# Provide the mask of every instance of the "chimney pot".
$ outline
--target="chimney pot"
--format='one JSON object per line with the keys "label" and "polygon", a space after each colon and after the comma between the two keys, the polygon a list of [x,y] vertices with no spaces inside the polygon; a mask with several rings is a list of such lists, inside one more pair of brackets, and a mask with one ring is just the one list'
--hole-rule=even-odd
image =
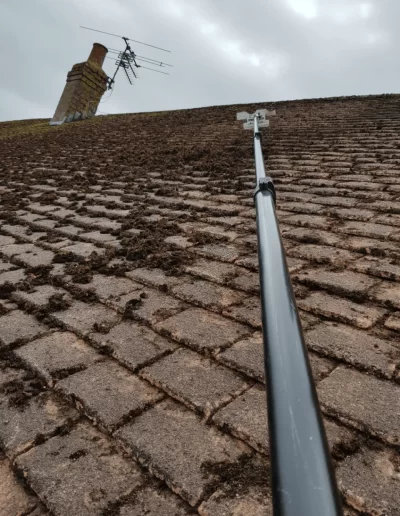
{"label": "chimney pot", "polygon": [[88,61],[100,67],[102,67],[105,58],[108,51],[108,49],[103,45],[99,43],[94,43],[93,46],[92,50],[89,56]]}

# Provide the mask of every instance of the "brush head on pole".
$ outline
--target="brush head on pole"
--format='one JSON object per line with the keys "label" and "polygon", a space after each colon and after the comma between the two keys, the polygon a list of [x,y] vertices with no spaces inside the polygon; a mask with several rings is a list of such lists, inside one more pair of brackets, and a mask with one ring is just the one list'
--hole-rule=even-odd
{"label": "brush head on pole", "polygon": [[257,117],[258,121],[258,127],[260,128],[269,126],[269,121],[267,118],[268,116],[272,116],[276,114],[276,110],[270,111],[266,109],[258,109],[252,114],[245,112],[241,112],[237,113],[236,118],[238,120],[245,120],[243,125],[244,129],[254,129],[254,118]]}

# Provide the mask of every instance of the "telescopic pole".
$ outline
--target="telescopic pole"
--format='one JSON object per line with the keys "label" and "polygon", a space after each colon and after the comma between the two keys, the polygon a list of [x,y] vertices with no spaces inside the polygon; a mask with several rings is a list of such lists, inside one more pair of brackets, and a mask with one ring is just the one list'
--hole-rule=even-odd
{"label": "telescopic pole", "polygon": [[[253,115],[248,115],[245,128],[254,127],[254,150],[257,186],[254,195],[256,210],[262,315],[264,357],[267,389],[269,440],[272,470],[272,488],[274,516],[341,516],[342,512],[340,499],[331,462],[330,455],[300,322],[275,212],[275,191],[272,179],[266,176],[259,127],[268,125],[266,110],[259,110]],[[244,119],[243,112],[237,118]]]}

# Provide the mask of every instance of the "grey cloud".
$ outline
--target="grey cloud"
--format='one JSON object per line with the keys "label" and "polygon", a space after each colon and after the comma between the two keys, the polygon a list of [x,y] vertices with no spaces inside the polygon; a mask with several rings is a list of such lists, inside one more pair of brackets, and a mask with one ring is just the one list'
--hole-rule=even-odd
{"label": "grey cloud", "polygon": [[[85,60],[93,42],[98,41],[112,48],[122,48],[122,41],[117,38],[78,29],[80,24],[123,35],[171,49],[171,55],[133,43],[133,48],[139,54],[173,63],[169,78],[143,69],[134,87],[130,87],[122,75],[118,76],[115,89],[111,97],[100,104],[99,111],[107,113],[146,111],[194,107],[210,105],[343,95],[397,92],[399,81],[397,49],[400,37],[397,26],[400,13],[400,3],[396,0],[375,0],[371,1],[345,0],[190,0],[50,0],[3,0],[0,6],[1,46],[0,120],[36,117],[51,117],[65,83],[66,74],[74,63]],[[111,76],[114,69],[113,60],[107,59],[104,68]],[[315,5],[315,16],[310,15],[307,5]]]}

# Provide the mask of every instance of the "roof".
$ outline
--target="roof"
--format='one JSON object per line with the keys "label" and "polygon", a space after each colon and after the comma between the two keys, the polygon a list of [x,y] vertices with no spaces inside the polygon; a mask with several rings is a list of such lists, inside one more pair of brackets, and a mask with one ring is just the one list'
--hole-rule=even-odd
{"label": "roof", "polygon": [[110,116],[49,128],[44,120],[0,124],[1,216],[0,237],[0,329],[1,355],[0,440],[4,455],[0,458],[1,506],[11,514],[100,515],[271,515],[269,470],[254,209],[252,195],[254,180],[252,138],[235,119],[236,112],[264,107],[277,110],[262,145],[277,191],[277,213],[333,458],[347,513],[398,515],[400,504],[400,465],[398,455],[400,432],[399,341],[400,311],[400,94],[228,106],[155,113]]}

